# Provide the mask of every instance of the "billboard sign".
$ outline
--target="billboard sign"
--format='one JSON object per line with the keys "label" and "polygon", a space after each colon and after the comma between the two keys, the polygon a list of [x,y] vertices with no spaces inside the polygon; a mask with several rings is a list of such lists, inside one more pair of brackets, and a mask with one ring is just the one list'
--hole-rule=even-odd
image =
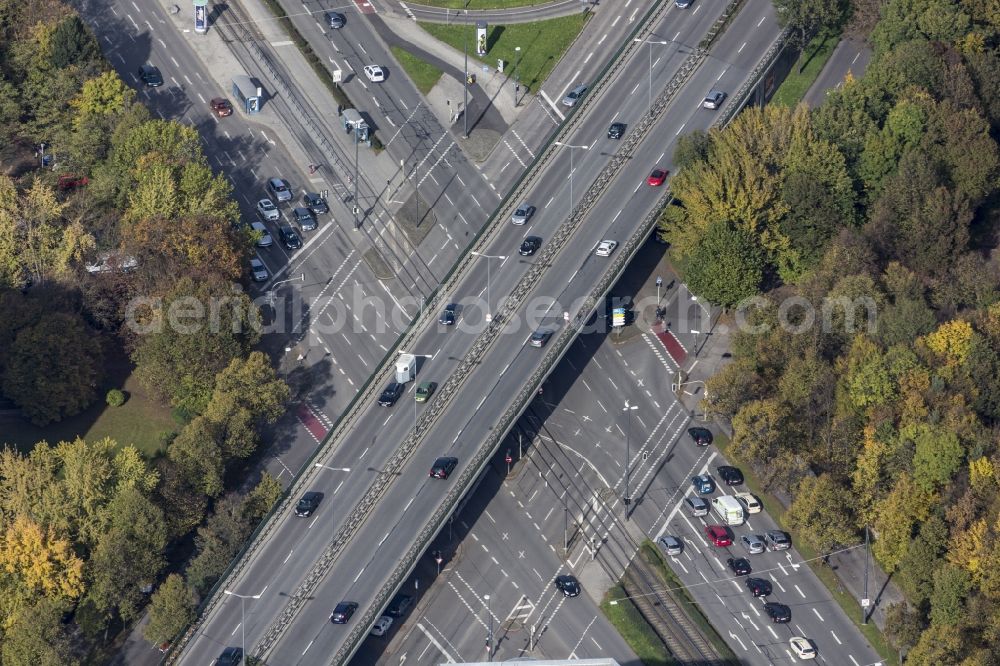
{"label": "billboard sign", "polygon": [[487,52],[487,29],[488,25],[486,21],[476,21],[476,48],[478,56],[484,56]]}

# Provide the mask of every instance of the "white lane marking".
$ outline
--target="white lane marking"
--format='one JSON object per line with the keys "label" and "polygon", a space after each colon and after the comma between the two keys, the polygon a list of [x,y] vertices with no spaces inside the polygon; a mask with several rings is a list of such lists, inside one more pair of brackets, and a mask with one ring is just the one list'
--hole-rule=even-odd
{"label": "white lane marking", "polygon": [[815,608],[812,608],[812,609],[814,613],[819,619],[821,621],[825,621],[823,617],[820,614]]}
{"label": "white lane marking", "polygon": [[838,644],[838,645],[842,645],[842,642],[836,634],[831,630],[831,635]]}
{"label": "white lane marking", "polygon": [[761,18],[757,25],[759,28],[766,19],[766,16],[765,16]]}

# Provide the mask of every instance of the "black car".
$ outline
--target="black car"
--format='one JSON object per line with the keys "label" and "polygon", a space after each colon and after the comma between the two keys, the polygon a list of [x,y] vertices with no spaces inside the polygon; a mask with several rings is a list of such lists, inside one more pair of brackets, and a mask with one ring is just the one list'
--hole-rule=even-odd
{"label": "black car", "polygon": [[769,602],[764,604],[764,610],[774,623],[788,623],[791,619],[791,609],[786,605],[774,602]]}
{"label": "black car", "polygon": [[323,493],[310,491],[304,494],[297,503],[295,510],[295,515],[301,517],[307,517],[311,515],[319,505],[323,497]]}
{"label": "black car", "polygon": [[567,597],[575,597],[579,595],[581,591],[580,585],[577,579],[571,575],[560,575],[555,578],[555,586]]}
{"label": "black car", "polygon": [[346,18],[344,15],[337,12],[330,11],[325,14],[326,21],[328,26],[333,29],[338,29],[343,28],[346,23]]}
{"label": "black car", "polygon": [[304,231],[316,230],[317,222],[310,209],[305,207],[297,207],[293,209],[293,216],[295,220]]}
{"label": "black car", "polygon": [[742,473],[738,468],[731,466],[719,466],[716,469],[718,475],[726,485],[731,486],[740,485],[744,483],[744,478]]}
{"label": "black car", "polygon": [[626,124],[619,122],[615,122],[610,125],[608,130],[607,135],[609,139],[621,139],[624,134],[626,129]]}
{"label": "black car", "polygon": [[434,463],[428,476],[440,479],[447,479],[450,474],[457,465],[458,459],[453,457],[439,457]]}
{"label": "black car", "polygon": [[243,654],[243,649],[236,647],[227,647],[216,660],[215,663],[218,666],[238,666],[242,662]]}
{"label": "black car", "polygon": [[764,597],[769,596],[772,592],[772,586],[771,582],[761,578],[748,577],[745,581],[746,584],[753,597]]}
{"label": "black car", "polygon": [[700,427],[693,427],[688,429],[689,436],[693,439],[697,446],[707,446],[712,444],[713,438],[711,431],[706,428]]}
{"label": "black car", "polygon": [[329,213],[329,207],[325,199],[317,193],[307,192],[303,196],[301,201],[302,205],[308,208],[315,215]]}
{"label": "black car", "polygon": [[331,622],[335,624],[346,624],[357,609],[359,604],[355,602],[343,601],[338,603],[330,617]]}
{"label": "black car", "polygon": [[456,316],[457,304],[451,303],[445,307],[439,319],[439,323],[448,326],[455,324]]}
{"label": "black car", "polygon": [[540,247],[542,243],[542,238],[535,236],[528,236],[523,240],[518,252],[522,256],[532,256]]}
{"label": "black car", "polygon": [[391,382],[382,393],[379,399],[378,404],[381,406],[388,407],[395,404],[404,391],[404,385],[397,382]]}
{"label": "black car", "polygon": [[154,66],[146,64],[139,67],[138,72],[139,77],[148,87],[158,87],[163,85],[163,78],[158,68]]}
{"label": "black car", "polygon": [[392,617],[397,618],[401,617],[406,614],[413,604],[413,597],[405,594],[398,594],[389,605],[386,610],[386,614]]}
{"label": "black car", "polygon": [[529,341],[531,346],[540,348],[545,346],[552,335],[552,331],[544,329],[537,329],[531,336]]}
{"label": "black car", "polygon": [[727,558],[727,564],[736,576],[749,575],[752,571],[750,563],[746,558]]}
{"label": "black car", "polygon": [[290,249],[298,249],[302,247],[302,243],[300,238],[296,231],[291,226],[283,225],[279,229],[279,234],[286,248]]}

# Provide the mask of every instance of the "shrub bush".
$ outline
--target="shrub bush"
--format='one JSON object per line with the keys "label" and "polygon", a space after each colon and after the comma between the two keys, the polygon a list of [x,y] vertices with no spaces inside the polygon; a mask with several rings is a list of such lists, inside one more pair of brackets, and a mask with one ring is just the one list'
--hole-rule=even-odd
{"label": "shrub bush", "polygon": [[106,396],[106,401],[109,406],[114,407],[120,407],[125,403],[126,399],[124,392],[118,389],[110,389]]}

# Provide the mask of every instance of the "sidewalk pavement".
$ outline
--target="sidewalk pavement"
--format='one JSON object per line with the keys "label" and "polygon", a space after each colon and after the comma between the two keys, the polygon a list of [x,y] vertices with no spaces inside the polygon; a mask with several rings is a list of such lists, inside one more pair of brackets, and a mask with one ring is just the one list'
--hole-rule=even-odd
{"label": "sidewalk pavement", "polygon": [[803,97],[804,101],[812,108],[821,105],[830,91],[841,87],[848,73],[857,78],[863,75],[872,57],[872,51],[864,42],[848,36],[840,41],[814,82]]}

